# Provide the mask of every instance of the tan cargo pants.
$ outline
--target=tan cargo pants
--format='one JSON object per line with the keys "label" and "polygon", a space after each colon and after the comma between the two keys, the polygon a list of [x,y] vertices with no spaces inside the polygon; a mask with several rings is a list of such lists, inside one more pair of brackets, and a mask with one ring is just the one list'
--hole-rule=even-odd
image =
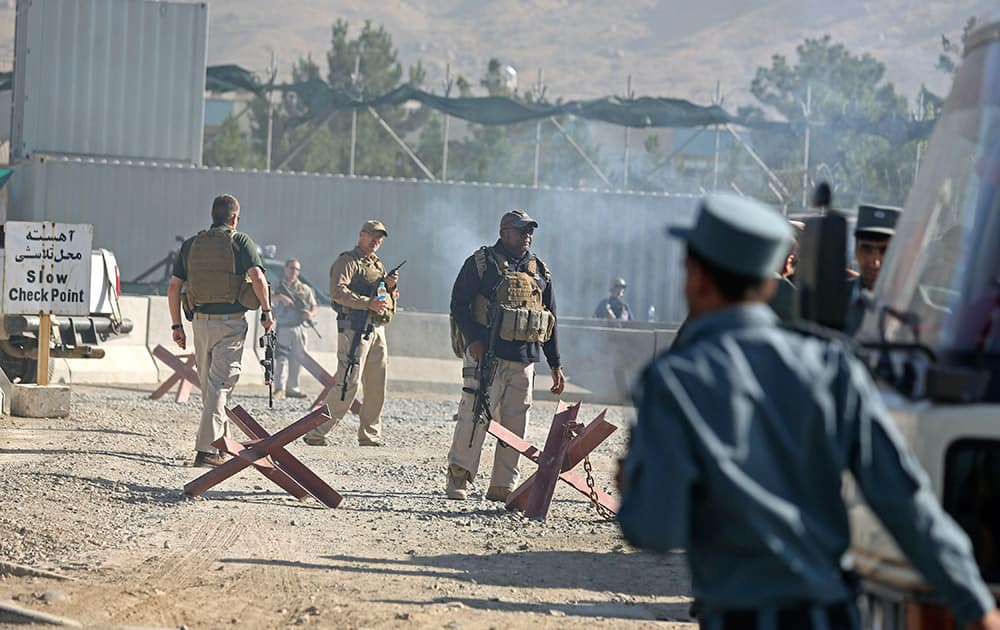
{"label": "tan cargo pants", "polygon": [[219,438],[228,435],[228,419],[225,412],[229,397],[241,374],[242,356],[248,325],[245,315],[225,316],[231,319],[209,319],[196,312],[196,317],[192,322],[195,352],[203,403],[202,416],[196,440],[196,450],[207,453],[218,453],[212,443]]}
{"label": "tan cargo pants", "polygon": [[363,397],[359,418],[358,442],[363,445],[380,443],[382,439],[381,430],[381,413],[386,395],[388,355],[384,326],[375,326],[368,340],[361,339],[358,350],[359,363],[352,372],[343,400],[341,398],[345,371],[348,364],[348,355],[355,332],[348,329],[338,335],[338,366],[333,389],[328,393],[327,400],[331,420],[311,431],[309,435],[322,438],[335,427],[347,412],[356,396],[360,385]]}
{"label": "tan cargo pants", "polygon": [[292,326],[286,326],[276,325],[278,350],[275,360],[273,380],[275,390],[299,390],[299,378],[302,366],[302,358],[307,349],[307,343],[304,325]]}
{"label": "tan cargo pants", "polygon": [[[519,436],[524,437],[532,398],[534,364],[499,359],[496,374],[488,391],[494,420]],[[474,424],[473,414],[475,394],[463,391],[460,400],[458,417],[448,458],[449,462],[469,471],[473,479],[478,472],[482,448],[486,434],[486,426]],[[513,488],[516,484],[519,474],[518,466],[519,453],[512,448],[502,445],[498,442],[495,451],[490,486]],[[475,374],[477,365],[466,350],[463,371],[463,386],[474,390],[479,387]],[[470,448],[470,436],[473,442]]]}

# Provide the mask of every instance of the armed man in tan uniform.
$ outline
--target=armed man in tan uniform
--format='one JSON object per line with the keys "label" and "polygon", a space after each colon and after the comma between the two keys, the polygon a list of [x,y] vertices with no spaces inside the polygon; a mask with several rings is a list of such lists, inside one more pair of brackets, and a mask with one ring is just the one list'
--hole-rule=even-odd
{"label": "armed man in tan uniform", "polygon": [[[488,412],[499,423],[519,436],[524,436],[533,397],[534,365],[544,352],[551,373],[553,394],[560,394],[565,387],[556,333],[556,306],[551,276],[545,264],[529,250],[537,223],[522,210],[515,209],[505,214],[500,221],[499,240],[491,246],[484,246],[467,258],[453,286],[451,305],[453,351],[464,359],[462,393],[453,440],[448,456],[446,497],[460,501],[467,498],[467,483],[475,478],[486,433],[485,414],[476,408],[479,400],[489,404]],[[498,442],[486,499],[494,501],[506,501],[518,479],[518,452]]]}
{"label": "armed man in tan uniform", "polygon": [[202,392],[203,408],[196,444],[195,467],[215,467],[225,461],[212,444],[218,439],[229,434],[225,409],[230,394],[240,376],[244,343],[248,330],[246,311],[261,308],[261,322],[264,329],[269,331],[273,324],[268,290],[262,261],[251,237],[236,230],[240,212],[239,202],[230,194],[215,197],[211,210],[212,227],[183,242],[167,289],[173,341],[182,349],[186,348],[186,336],[181,319],[181,288],[185,289],[184,310],[192,324],[197,368]]}
{"label": "armed man in tan uniform", "polygon": [[277,388],[273,393],[273,398],[305,398],[306,394],[299,390],[298,385],[302,364],[302,358],[308,347],[305,326],[312,321],[319,310],[313,289],[300,280],[301,264],[298,259],[291,259],[286,262],[283,272],[284,277],[273,295],[274,316],[277,324],[277,349],[274,374],[274,382]]}
{"label": "armed man in tan uniform", "polygon": [[[363,392],[363,400],[359,414],[358,442],[360,446],[382,446],[381,417],[386,391],[388,354],[384,328],[396,310],[398,274],[386,275],[386,268],[376,254],[388,233],[382,221],[368,220],[361,228],[357,245],[353,250],[340,254],[330,269],[330,295],[338,315],[338,367],[334,386],[326,399],[332,419],[304,436],[305,443],[315,446],[327,445],[326,436],[340,421],[349,409],[360,386]],[[387,293],[384,299],[379,299],[376,292],[380,282],[384,282]]]}

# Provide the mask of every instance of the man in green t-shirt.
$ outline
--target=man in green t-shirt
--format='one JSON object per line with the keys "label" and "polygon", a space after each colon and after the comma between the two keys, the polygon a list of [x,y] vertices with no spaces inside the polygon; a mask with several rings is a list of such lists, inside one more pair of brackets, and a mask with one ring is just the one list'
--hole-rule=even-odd
{"label": "man in green t-shirt", "polygon": [[186,348],[187,340],[181,319],[182,286],[187,294],[182,297],[190,310],[197,368],[201,383],[203,410],[196,442],[195,467],[215,467],[225,462],[212,443],[228,434],[228,421],[225,411],[229,396],[240,375],[244,343],[248,330],[246,311],[261,308],[261,324],[266,331],[273,326],[268,287],[265,279],[263,263],[251,238],[236,230],[240,212],[239,202],[232,195],[224,194],[215,198],[211,210],[212,226],[185,241],[175,262],[168,289],[168,299],[173,340],[182,349]]}

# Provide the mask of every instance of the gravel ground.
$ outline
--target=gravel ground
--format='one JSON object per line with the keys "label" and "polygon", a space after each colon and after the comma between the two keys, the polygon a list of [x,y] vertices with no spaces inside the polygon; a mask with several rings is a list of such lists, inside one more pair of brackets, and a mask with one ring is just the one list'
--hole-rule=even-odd
{"label": "gravel ground", "polygon": [[[185,404],[147,399],[152,387],[78,387],[73,391],[72,414],[68,419],[0,418],[0,559],[57,571],[77,579],[69,582],[10,576],[0,579],[0,598],[99,627],[281,627],[285,626],[437,628],[610,627],[694,628],[688,619],[689,586],[682,554],[658,556],[637,552],[624,544],[615,525],[601,520],[583,496],[563,485],[558,489],[547,520],[535,523],[484,499],[486,480],[474,486],[468,502],[447,501],[443,495],[445,457],[452,433],[456,400],[425,395],[390,396],[383,414],[386,447],[356,447],[357,419],[349,414],[331,435],[332,445],[318,448],[296,443],[288,449],[346,497],[335,511],[298,501],[249,469],[195,499],[182,495],[182,486],[204,470],[190,468],[200,402],[197,393]],[[263,388],[241,385],[236,400],[272,432],[306,414],[306,400],[279,400],[268,410]],[[625,431],[619,429],[593,456],[596,484],[611,491],[614,462],[624,448]],[[544,441],[555,403],[536,403],[527,438],[538,446]],[[606,419],[620,427],[627,426],[630,410],[612,407]],[[483,469],[489,471],[494,441],[488,437]],[[590,421],[601,408],[584,406],[579,419]],[[534,465],[522,459],[522,472],[532,472]]]}

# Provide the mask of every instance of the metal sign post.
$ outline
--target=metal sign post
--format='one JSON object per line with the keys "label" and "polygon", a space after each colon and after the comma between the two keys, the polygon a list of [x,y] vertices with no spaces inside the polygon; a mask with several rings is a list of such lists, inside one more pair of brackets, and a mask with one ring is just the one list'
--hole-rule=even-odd
{"label": "metal sign post", "polygon": [[51,313],[46,311],[40,312],[38,339],[38,355],[36,377],[36,383],[39,385],[49,385],[49,372],[48,368],[49,360],[49,349],[51,329]]}

